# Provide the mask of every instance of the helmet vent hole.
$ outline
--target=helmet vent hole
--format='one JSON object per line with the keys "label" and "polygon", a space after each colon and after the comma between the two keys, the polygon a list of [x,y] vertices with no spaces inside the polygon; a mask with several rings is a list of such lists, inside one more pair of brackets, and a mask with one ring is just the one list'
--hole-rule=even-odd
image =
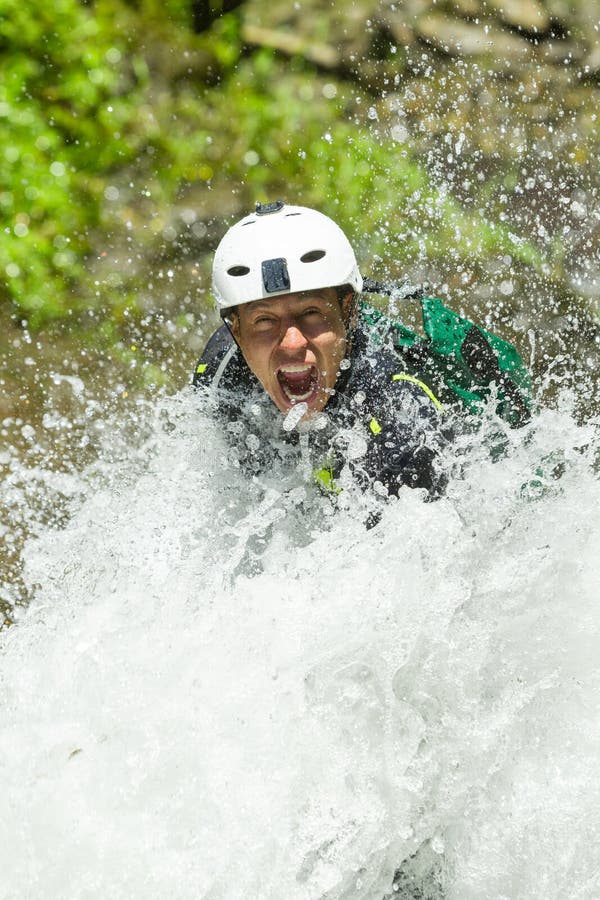
{"label": "helmet vent hole", "polygon": [[311,263],[317,261],[321,259],[326,255],[326,251],[322,250],[313,250],[306,253],[300,258],[303,263]]}
{"label": "helmet vent hole", "polygon": [[243,276],[249,274],[250,270],[247,266],[240,265],[230,267],[227,271],[228,274],[235,277]]}

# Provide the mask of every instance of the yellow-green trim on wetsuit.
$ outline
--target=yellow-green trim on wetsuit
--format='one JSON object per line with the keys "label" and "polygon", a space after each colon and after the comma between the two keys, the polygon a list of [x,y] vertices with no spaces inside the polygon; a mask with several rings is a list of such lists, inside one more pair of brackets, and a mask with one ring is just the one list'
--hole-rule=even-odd
{"label": "yellow-green trim on wetsuit", "polygon": [[320,469],[314,469],[312,473],[313,480],[325,490],[332,493],[338,494],[342,492],[342,489],[337,486],[333,474],[333,467],[324,467]]}
{"label": "yellow-green trim on wetsuit", "polygon": [[404,373],[399,373],[392,376],[392,381],[406,381],[415,384],[421,388],[439,411],[442,412],[446,412],[443,405],[434,394],[432,390],[425,383],[414,376]]}
{"label": "yellow-green trim on wetsuit", "polygon": [[375,417],[373,417],[369,424],[370,431],[375,435],[379,434],[382,430],[381,426]]}
{"label": "yellow-green trim on wetsuit", "polygon": [[205,364],[199,363],[196,369],[196,374],[202,374],[206,371],[207,367],[207,364]]}

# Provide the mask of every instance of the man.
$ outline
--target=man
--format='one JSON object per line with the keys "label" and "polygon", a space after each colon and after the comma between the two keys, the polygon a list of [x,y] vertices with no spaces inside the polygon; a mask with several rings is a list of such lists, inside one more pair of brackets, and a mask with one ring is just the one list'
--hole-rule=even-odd
{"label": "man", "polygon": [[196,369],[194,385],[206,385],[235,452],[235,463],[254,473],[271,469],[275,459],[305,468],[312,480],[334,495],[353,483],[382,497],[397,494],[403,486],[424,489],[428,498],[438,497],[446,481],[439,453],[445,442],[441,430],[443,407],[426,383],[403,370],[397,353],[381,344],[361,313],[360,293],[364,285],[353,250],[344,233],[331,219],[312,209],[277,203],[257,205],[256,211],[230,228],[216,250],[213,268],[213,290],[224,324],[211,338]]}

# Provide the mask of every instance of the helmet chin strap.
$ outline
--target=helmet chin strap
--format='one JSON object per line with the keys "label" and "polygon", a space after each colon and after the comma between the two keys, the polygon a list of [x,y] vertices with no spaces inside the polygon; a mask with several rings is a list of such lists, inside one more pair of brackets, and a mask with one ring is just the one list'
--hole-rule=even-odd
{"label": "helmet chin strap", "polygon": [[[242,354],[243,355],[241,347],[235,335],[231,324],[231,320],[229,316],[221,316],[222,320],[229,332],[233,340]],[[238,315],[237,313],[233,313],[233,315]]]}

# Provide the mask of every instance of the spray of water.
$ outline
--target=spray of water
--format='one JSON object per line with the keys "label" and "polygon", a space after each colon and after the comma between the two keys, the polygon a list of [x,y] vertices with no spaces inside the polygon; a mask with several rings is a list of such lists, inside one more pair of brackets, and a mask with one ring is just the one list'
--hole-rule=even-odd
{"label": "spray of water", "polygon": [[[479,437],[444,499],[426,505],[417,491],[405,490],[369,531],[358,497],[335,514],[300,472],[249,480],[228,461],[222,434],[193,398],[183,395],[140,415],[139,439],[130,437],[69,484],[70,521],[40,526],[25,548],[24,580],[34,600],[1,635],[0,828],[0,898],[263,898],[267,900],[379,900],[385,896],[465,898],[596,898],[600,891],[600,790],[596,779],[600,734],[598,639],[600,566],[594,540],[600,521],[600,488],[591,464],[596,436],[594,423],[578,428],[566,410],[545,411],[495,464]],[[560,446],[562,478],[550,477]]]}

